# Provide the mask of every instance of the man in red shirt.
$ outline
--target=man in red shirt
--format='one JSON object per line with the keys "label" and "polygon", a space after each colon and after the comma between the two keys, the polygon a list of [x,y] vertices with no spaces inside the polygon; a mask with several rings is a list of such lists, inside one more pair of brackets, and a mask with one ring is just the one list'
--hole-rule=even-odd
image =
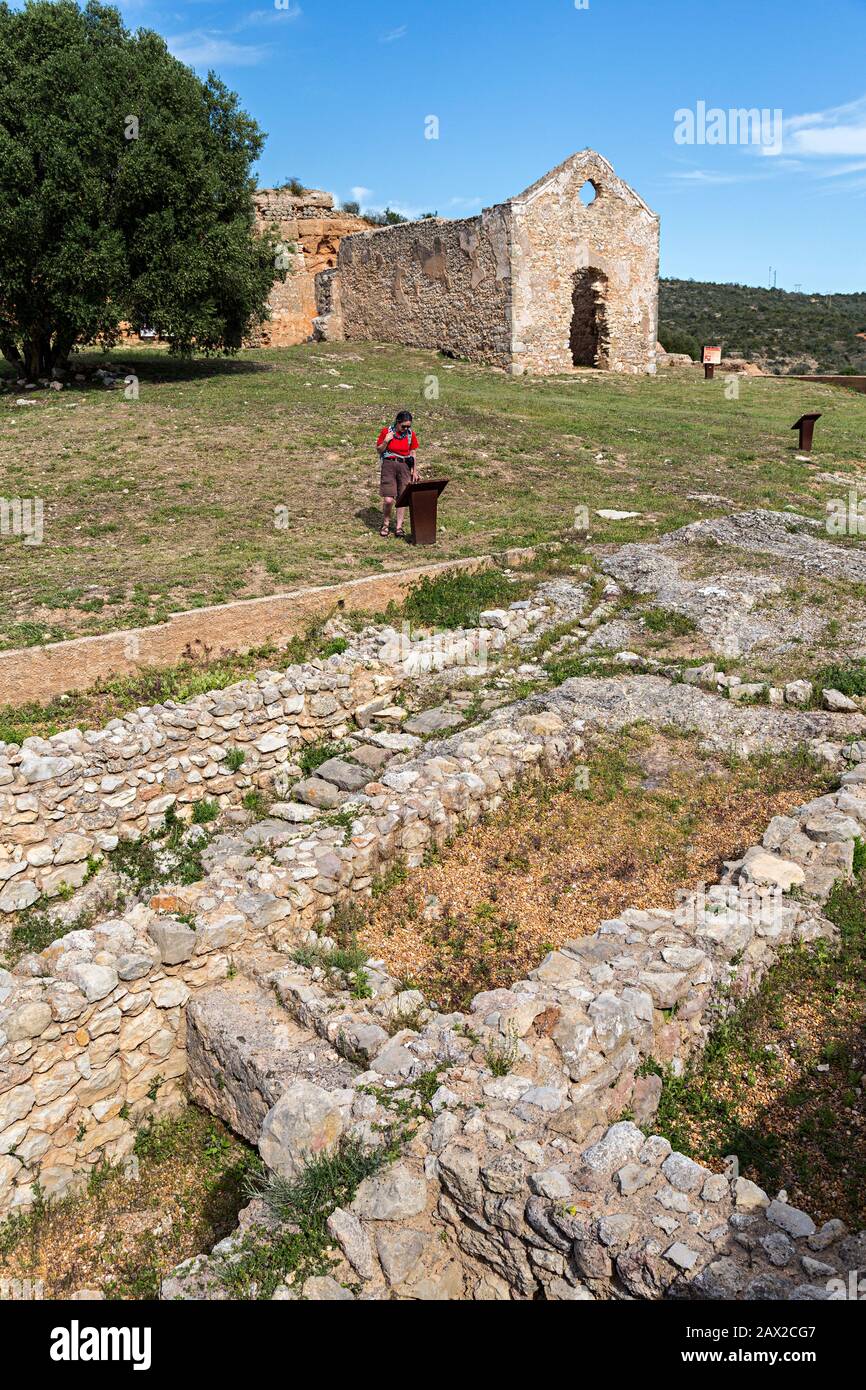
{"label": "man in red shirt", "polygon": [[[386,537],[390,536],[390,515],[395,501],[409,483],[416,481],[416,452],[418,448],[418,441],[412,426],[412,414],[407,411],[399,411],[392,427],[383,427],[379,435],[376,446],[381,460],[380,495],[383,500],[383,519],[380,535]],[[403,539],[404,533],[403,523],[405,508],[396,508],[396,536]]]}

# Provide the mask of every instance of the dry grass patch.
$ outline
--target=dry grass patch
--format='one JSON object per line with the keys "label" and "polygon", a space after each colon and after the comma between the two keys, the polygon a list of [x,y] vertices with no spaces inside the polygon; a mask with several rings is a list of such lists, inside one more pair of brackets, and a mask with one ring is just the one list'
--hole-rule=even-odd
{"label": "dry grass patch", "polygon": [[38,1202],[28,1215],[10,1218],[0,1226],[0,1279],[41,1280],[45,1299],[66,1299],[79,1288],[101,1289],[109,1299],[156,1299],[161,1279],[183,1260],[208,1249],[235,1228],[238,1210],[245,1204],[246,1177],[259,1166],[256,1154],[218,1121],[192,1106],[181,1113],[140,1131],[136,1144],[139,1179],[127,1179],[119,1168],[104,1167],[93,1170],[85,1195],[52,1203]]}
{"label": "dry grass patch", "polygon": [[379,895],[358,937],[361,944],[399,978],[412,981],[443,1009],[464,1007],[478,990],[509,985],[535,966],[547,951],[592,931],[628,906],[673,908],[678,890],[714,881],[724,859],[734,858],[760,837],[769,820],[827,788],[827,774],[802,755],[708,762],[694,739],[637,729],[597,743],[588,764],[588,785],[582,789],[579,768],[527,781],[512,793],[499,811],[468,831],[429,864]]}

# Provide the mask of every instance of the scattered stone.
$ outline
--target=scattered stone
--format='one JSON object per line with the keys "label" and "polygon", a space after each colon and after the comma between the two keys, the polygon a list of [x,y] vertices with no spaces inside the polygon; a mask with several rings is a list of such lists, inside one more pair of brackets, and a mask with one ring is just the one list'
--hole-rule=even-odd
{"label": "scattered stone", "polygon": [[292,795],[294,799],[302,803],[320,810],[327,810],[336,809],[344,799],[343,794],[334,783],[315,776],[311,776],[298,782],[292,789]]}

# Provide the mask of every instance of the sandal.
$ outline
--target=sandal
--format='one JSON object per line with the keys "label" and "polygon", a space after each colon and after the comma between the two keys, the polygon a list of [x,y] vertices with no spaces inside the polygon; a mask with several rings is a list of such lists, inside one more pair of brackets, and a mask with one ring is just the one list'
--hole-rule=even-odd
{"label": "sandal", "polygon": [[401,527],[396,529],[395,534],[396,538],[402,539],[405,538],[405,530]]}
{"label": "sandal", "polygon": [[379,533],[382,538],[390,538],[390,525],[383,525]]}

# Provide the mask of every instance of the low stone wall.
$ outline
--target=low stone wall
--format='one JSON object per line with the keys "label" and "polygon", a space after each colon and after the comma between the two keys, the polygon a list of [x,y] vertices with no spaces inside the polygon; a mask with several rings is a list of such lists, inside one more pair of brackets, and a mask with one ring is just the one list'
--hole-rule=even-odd
{"label": "low stone wall", "polygon": [[38,702],[121,675],[132,675],[149,667],[171,665],[190,656],[217,658],[230,653],[243,653],[270,643],[279,646],[307,630],[312,623],[335,612],[382,612],[393,602],[400,602],[419,579],[457,570],[481,570],[497,565],[518,566],[531,560],[541,547],[510,550],[492,555],[454,560],[249,600],[172,614],[164,623],[37,647],[0,652],[0,704]]}
{"label": "low stone wall", "polygon": [[32,1206],[37,1188],[47,1198],[58,1198],[83,1188],[89,1172],[101,1162],[118,1163],[131,1154],[140,1124],[180,1104],[186,1064],[186,1005],[193,993],[224,978],[228,970],[227,948],[248,941],[249,924],[241,913],[230,909],[202,910],[195,929],[140,907],[120,919],[103,922],[91,930],[74,932],[54,943],[37,959],[41,977],[18,977],[0,969],[0,1216]]}
{"label": "low stone wall", "polygon": [[[430,841],[439,843],[501,800],[500,786],[512,784],[523,769],[572,757],[581,742],[556,715],[523,715],[514,727],[501,719],[466,735],[450,756],[419,757],[364,789],[350,837],[338,827],[251,827],[244,837],[213,842],[208,852],[209,876],[203,884],[178,890],[169,905],[185,919],[139,907],[124,919],[69,934],[38,955],[24,957],[13,974],[0,970],[0,1155],[0,1212],[31,1202],[36,1178],[47,1193],[64,1192],[98,1161],[122,1158],[133,1142],[134,1129],[159,1101],[156,1078],[177,1081],[187,1069],[182,1010],[190,991],[227,974],[226,951],[256,940],[288,950],[301,943],[313,925],[329,918],[338,901],[369,890],[375,873],[399,858],[416,865]],[[177,1098],[176,1086],[162,1093],[163,1105]],[[273,858],[255,853],[265,844],[274,850]],[[483,763],[483,777],[469,770]]]}
{"label": "low stone wall", "polygon": [[[817,1297],[815,1277],[836,1277],[849,1255],[839,1223],[824,1229],[748,1184],[715,1176],[617,1120],[626,1108],[647,1128],[658,1100],[660,1079],[640,1066],[650,1058],[679,1072],[729,1001],[754,988],[783,945],[833,935],[819,908],[836,878],[851,871],[854,840],[866,830],[866,763],[849,769],[839,790],[772,822],[763,838],[704,896],[689,895],[676,911],[628,912],[549,956],[522,982],[476,996],[469,1014],[435,1015],[373,962],[367,969],[371,999],[356,1000],[319,966],[306,968],[285,959],[341,902],[369,891],[375,874],[397,859],[418,865],[426,850],[496,805],[524,770],[568,762],[582,751],[586,688],[603,698],[610,683],[571,680],[557,690],[496,712],[486,723],[424,746],[357,795],[353,826],[252,826],[210,844],[207,880],[177,892],[172,914],[138,907],[125,919],[71,934],[0,978],[0,1213],[30,1204],[35,1180],[49,1194],[70,1191],[96,1163],[128,1155],[141,1120],[176,1101],[187,1063],[184,1006],[193,993],[193,1092],[254,1138],[254,1125],[268,1166],[291,1175],[310,1151],[346,1132],[379,1143],[420,1076],[441,1072],[430,1119],[423,1121],[400,1163],[363,1185],[351,1209],[332,1217],[332,1235],[346,1262],[305,1296],[348,1297],[342,1283],[361,1284],[367,1297],[521,1298],[656,1297],[686,1289],[692,1295]],[[277,1052],[256,1051],[242,1011],[220,1032],[220,999],[238,974],[283,1006],[299,1035],[278,1031]],[[223,1252],[181,1270],[166,1297],[210,1295]],[[713,698],[679,686],[680,699],[698,705]],[[727,720],[757,715],[724,705]]]}
{"label": "low stone wall", "polygon": [[[546,611],[515,609],[492,613],[489,626],[407,643],[392,629],[382,629],[382,642],[359,636],[359,649],[278,672],[267,671],[223,690],[201,695],[182,705],[144,707],[96,732],[68,731],[48,739],[28,738],[21,746],[0,744],[0,914],[14,913],[83,883],[95,858],[160,825],[169,807],[187,817],[198,800],[213,799],[223,808],[239,802],[250,786],[270,786],[278,772],[292,767],[292,755],[305,745],[327,737],[336,741],[390,703],[389,695],[419,670],[469,664],[527,631]],[[242,767],[233,770],[227,760],[232,752],[244,753]]]}
{"label": "low stone wall", "polygon": [[[272,777],[296,749],[327,735],[342,736],[358,708],[399,683],[386,667],[367,670],[335,659],[264,674],[222,691],[197,697],[183,706],[166,705],[138,711],[93,734],[72,730],[48,740],[30,738],[21,747],[0,748],[0,912],[20,911],[44,896],[55,897],[64,887],[79,888],[88,873],[88,859],[115,848],[120,838],[134,838],[161,824],[169,806],[188,813],[197,800],[212,798],[224,805],[241,800],[245,789]],[[225,761],[231,749],[244,751],[243,768],[232,773]]]}

